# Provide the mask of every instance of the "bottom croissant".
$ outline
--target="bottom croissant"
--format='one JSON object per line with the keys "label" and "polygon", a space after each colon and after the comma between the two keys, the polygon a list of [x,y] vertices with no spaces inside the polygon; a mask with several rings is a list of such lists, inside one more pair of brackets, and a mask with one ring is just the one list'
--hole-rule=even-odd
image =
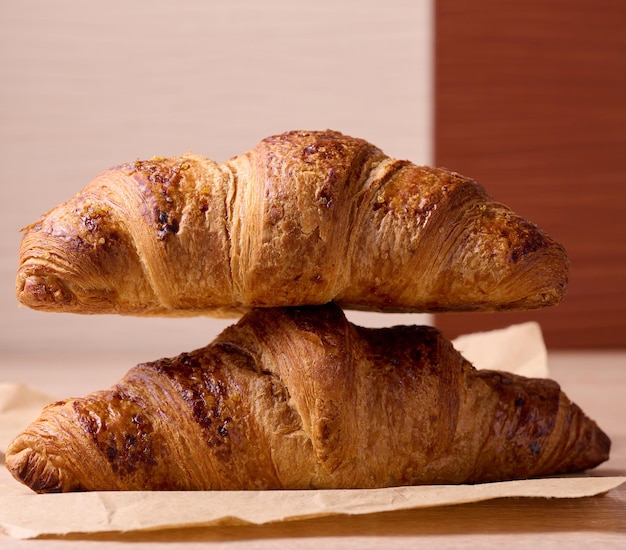
{"label": "bottom croissant", "polygon": [[475,370],[435,328],[419,326],[367,329],[349,323],[340,308],[330,306],[253,310],[204,349],[136,366],[113,388],[49,405],[36,420],[10,444],[5,464],[16,478],[38,492],[89,490],[229,490],[327,488],[364,488],[424,484],[446,484],[516,479],[584,470],[608,459],[610,440],[551,380],[529,379],[501,372]]}

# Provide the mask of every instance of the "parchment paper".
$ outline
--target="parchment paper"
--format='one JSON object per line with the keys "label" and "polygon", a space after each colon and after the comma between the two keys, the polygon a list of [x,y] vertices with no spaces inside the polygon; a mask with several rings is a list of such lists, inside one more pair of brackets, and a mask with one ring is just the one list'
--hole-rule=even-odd
{"label": "parchment paper", "polygon": [[[219,525],[260,524],[339,514],[362,514],[413,508],[459,504],[506,497],[575,498],[602,494],[626,482],[626,477],[599,477],[577,476],[467,485],[446,485],[364,490],[205,492],[99,492],[37,495],[13,479],[3,466],[0,478],[0,531],[15,538],[29,538],[84,533],[123,532]],[[499,330],[460,337],[453,344],[478,368],[506,370],[530,377],[548,377],[547,354],[539,326],[531,322]],[[48,396],[18,384],[0,383],[0,450],[2,461],[9,441],[30,422],[37,418],[43,406],[63,396]]]}

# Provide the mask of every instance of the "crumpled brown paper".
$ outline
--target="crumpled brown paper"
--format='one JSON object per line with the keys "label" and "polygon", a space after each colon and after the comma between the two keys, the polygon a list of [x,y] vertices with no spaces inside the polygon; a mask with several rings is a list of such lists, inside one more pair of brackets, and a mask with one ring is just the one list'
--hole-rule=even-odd
{"label": "crumpled brown paper", "polygon": [[[233,524],[260,524],[340,514],[362,514],[405,509],[458,504],[505,497],[532,497],[577,498],[604,493],[626,482],[626,477],[592,477],[578,476],[467,485],[447,485],[407,487],[368,490],[176,492],[99,492],[37,495],[14,480],[3,467],[0,476],[0,532],[16,538],[29,538],[77,533],[123,532]],[[495,331],[464,336],[454,341],[455,347],[478,368],[501,369],[532,377],[548,377],[547,354],[539,326],[530,322]],[[10,439],[39,415],[44,405],[57,399],[16,384],[0,384],[0,454],[2,458]]]}
{"label": "crumpled brown paper", "polygon": [[573,498],[591,496],[605,492],[624,482],[626,478],[604,477],[585,477],[581,478],[553,478],[472,485],[404,487],[387,489],[309,491],[195,492],[105,492],[0,496],[0,527],[9,535],[16,538],[31,538],[43,535],[63,535],[71,533],[86,533],[183,528],[218,525],[259,524],[340,514],[362,514],[405,509],[467,503],[505,497],[534,497]]}

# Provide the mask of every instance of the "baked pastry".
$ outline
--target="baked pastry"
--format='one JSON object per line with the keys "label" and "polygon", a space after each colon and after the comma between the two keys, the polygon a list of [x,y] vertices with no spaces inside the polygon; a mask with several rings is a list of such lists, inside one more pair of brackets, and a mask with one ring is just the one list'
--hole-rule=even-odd
{"label": "baked pastry", "polygon": [[35,309],[64,312],[170,316],[193,315],[237,315],[249,308],[324,304],[333,301],[344,308],[387,311],[435,312],[446,311],[493,311],[538,308],[558,304],[567,289],[568,263],[564,248],[535,225],[493,200],[478,183],[449,170],[415,165],[408,161],[392,159],[368,142],[332,131],[314,132],[294,131],[264,139],[252,150],[221,164],[193,154],[133,162],[106,171],[79,193],[24,230],[16,285],[19,302]]}
{"label": "baked pastry", "polygon": [[112,389],[52,404],[10,444],[6,456],[7,467],[16,478],[38,492],[93,490],[218,490],[336,488],[367,488],[422,484],[452,484],[506,480],[579,471],[596,466],[608,458],[610,440],[551,380],[529,379],[503,372],[475,370],[434,327],[408,326],[374,329],[352,325],[336,305],[252,310],[203,349],[135,366]]}

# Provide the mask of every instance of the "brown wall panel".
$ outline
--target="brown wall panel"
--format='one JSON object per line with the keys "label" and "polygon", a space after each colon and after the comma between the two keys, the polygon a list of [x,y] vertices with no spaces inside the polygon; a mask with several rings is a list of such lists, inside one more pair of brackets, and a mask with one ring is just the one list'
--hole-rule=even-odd
{"label": "brown wall panel", "polygon": [[435,24],[435,163],[479,180],[499,200],[544,228],[567,247],[571,263],[570,286],[564,302],[555,308],[516,314],[438,314],[435,323],[451,336],[467,331],[493,328],[526,320],[540,321],[549,348],[626,348],[626,2],[621,0],[567,1],[437,0]]}

